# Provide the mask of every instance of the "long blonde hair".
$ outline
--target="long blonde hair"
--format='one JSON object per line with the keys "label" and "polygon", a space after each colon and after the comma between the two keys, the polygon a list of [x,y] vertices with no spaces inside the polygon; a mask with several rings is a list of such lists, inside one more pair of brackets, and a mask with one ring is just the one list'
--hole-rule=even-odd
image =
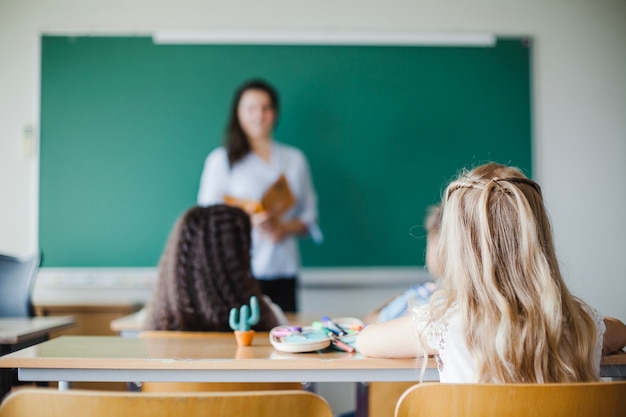
{"label": "long blonde hair", "polygon": [[442,320],[445,313],[454,305],[461,317],[467,347],[475,361],[480,382],[501,383],[530,383],[591,381],[599,379],[594,353],[597,331],[593,318],[582,302],[570,294],[562,278],[556,258],[549,219],[544,206],[540,187],[517,169],[493,163],[489,163],[464,173],[447,187],[444,198],[439,254],[442,264],[442,291],[435,295],[430,305],[430,323]]}

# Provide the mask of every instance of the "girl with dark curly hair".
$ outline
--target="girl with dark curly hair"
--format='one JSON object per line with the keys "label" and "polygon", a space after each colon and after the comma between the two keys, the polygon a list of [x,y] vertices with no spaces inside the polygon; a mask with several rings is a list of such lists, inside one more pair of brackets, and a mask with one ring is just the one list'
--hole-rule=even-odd
{"label": "girl with dark curly hair", "polygon": [[259,323],[252,329],[266,331],[285,322],[283,312],[266,297],[262,295],[258,282],[252,275],[250,267],[251,229],[249,216],[241,209],[224,205],[215,205],[206,207],[192,207],[175,223],[160,261],[158,272],[158,283],[148,311],[144,328],[151,330],[204,331],[231,331],[228,322],[229,309],[250,303],[250,296],[256,296],[259,302],[261,317]]}

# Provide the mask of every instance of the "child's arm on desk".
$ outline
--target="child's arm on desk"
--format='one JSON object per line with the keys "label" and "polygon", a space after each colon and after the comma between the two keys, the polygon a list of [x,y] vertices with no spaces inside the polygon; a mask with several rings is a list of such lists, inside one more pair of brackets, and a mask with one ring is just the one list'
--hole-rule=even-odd
{"label": "child's arm on desk", "polygon": [[616,318],[609,317],[605,317],[604,321],[606,328],[603,343],[603,355],[607,355],[623,349],[626,345],[626,325]]}
{"label": "child's arm on desk", "polygon": [[[357,335],[356,346],[357,350],[366,356],[389,358],[414,358],[421,354],[417,342],[417,333],[416,325],[411,314],[400,318],[382,323],[376,323],[368,325]],[[427,354],[435,354],[436,352],[429,348]],[[421,342],[427,346],[426,341]]]}

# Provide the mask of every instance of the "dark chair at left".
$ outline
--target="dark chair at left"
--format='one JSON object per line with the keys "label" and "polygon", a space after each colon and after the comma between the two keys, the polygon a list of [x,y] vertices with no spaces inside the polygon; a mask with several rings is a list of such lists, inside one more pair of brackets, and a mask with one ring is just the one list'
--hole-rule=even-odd
{"label": "dark chair at left", "polygon": [[40,264],[41,258],[40,252],[38,252],[31,256],[23,258],[18,258],[0,254],[0,317],[34,317],[34,309],[32,301],[32,291]]}
{"label": "dark chair at left", "polygon": [[[18,258],[0,254],[0,319],[25,319],[33,317],[35,313],[32,301],[32,292],[41,261],[41,254],[38,252],[30,257]],[[16,370],[0,370],[0,399],[14,386],[19,384]],[[46,340],[48,336],[43,336],[37,339],[15,344],[0,344],[0,356]]]}

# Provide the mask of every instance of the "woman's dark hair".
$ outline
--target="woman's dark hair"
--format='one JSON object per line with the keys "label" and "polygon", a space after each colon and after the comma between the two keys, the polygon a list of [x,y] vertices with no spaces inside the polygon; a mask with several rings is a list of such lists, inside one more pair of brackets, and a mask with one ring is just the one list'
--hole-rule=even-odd
{"label": "woman's dark hair", "polygon": [[261,79],[252,79],[241,85],[237,90],[233,99],[228,123],[225,135],[225,148],[226,146],[229,162],[231,167],[238,161],[248,154],[251,150],[248,138],[244,132],[239,121],[238,114],[238,108],[241,98],[246,91],[251,90],[258,90],[267,93],[270,99],[272,107],[277,116],[279,109],[279,100],[277,91],[268,83]]}
{"label": "woman's dark hair", "polygon": [[230,331],[228,320],[230,309],[249,303],[251,295],[258,298],[260,309],[260,321],[253,329],[266,331],[279,324],[277,319],[264,299],[257,281],[251,274],[250,266],[251,227],[249,217],[242,209],[224,205],[216,205],[207,207],[192,207],[175,224],[159,264],[158,282],[145,327],[150,330],[208,331]]}

